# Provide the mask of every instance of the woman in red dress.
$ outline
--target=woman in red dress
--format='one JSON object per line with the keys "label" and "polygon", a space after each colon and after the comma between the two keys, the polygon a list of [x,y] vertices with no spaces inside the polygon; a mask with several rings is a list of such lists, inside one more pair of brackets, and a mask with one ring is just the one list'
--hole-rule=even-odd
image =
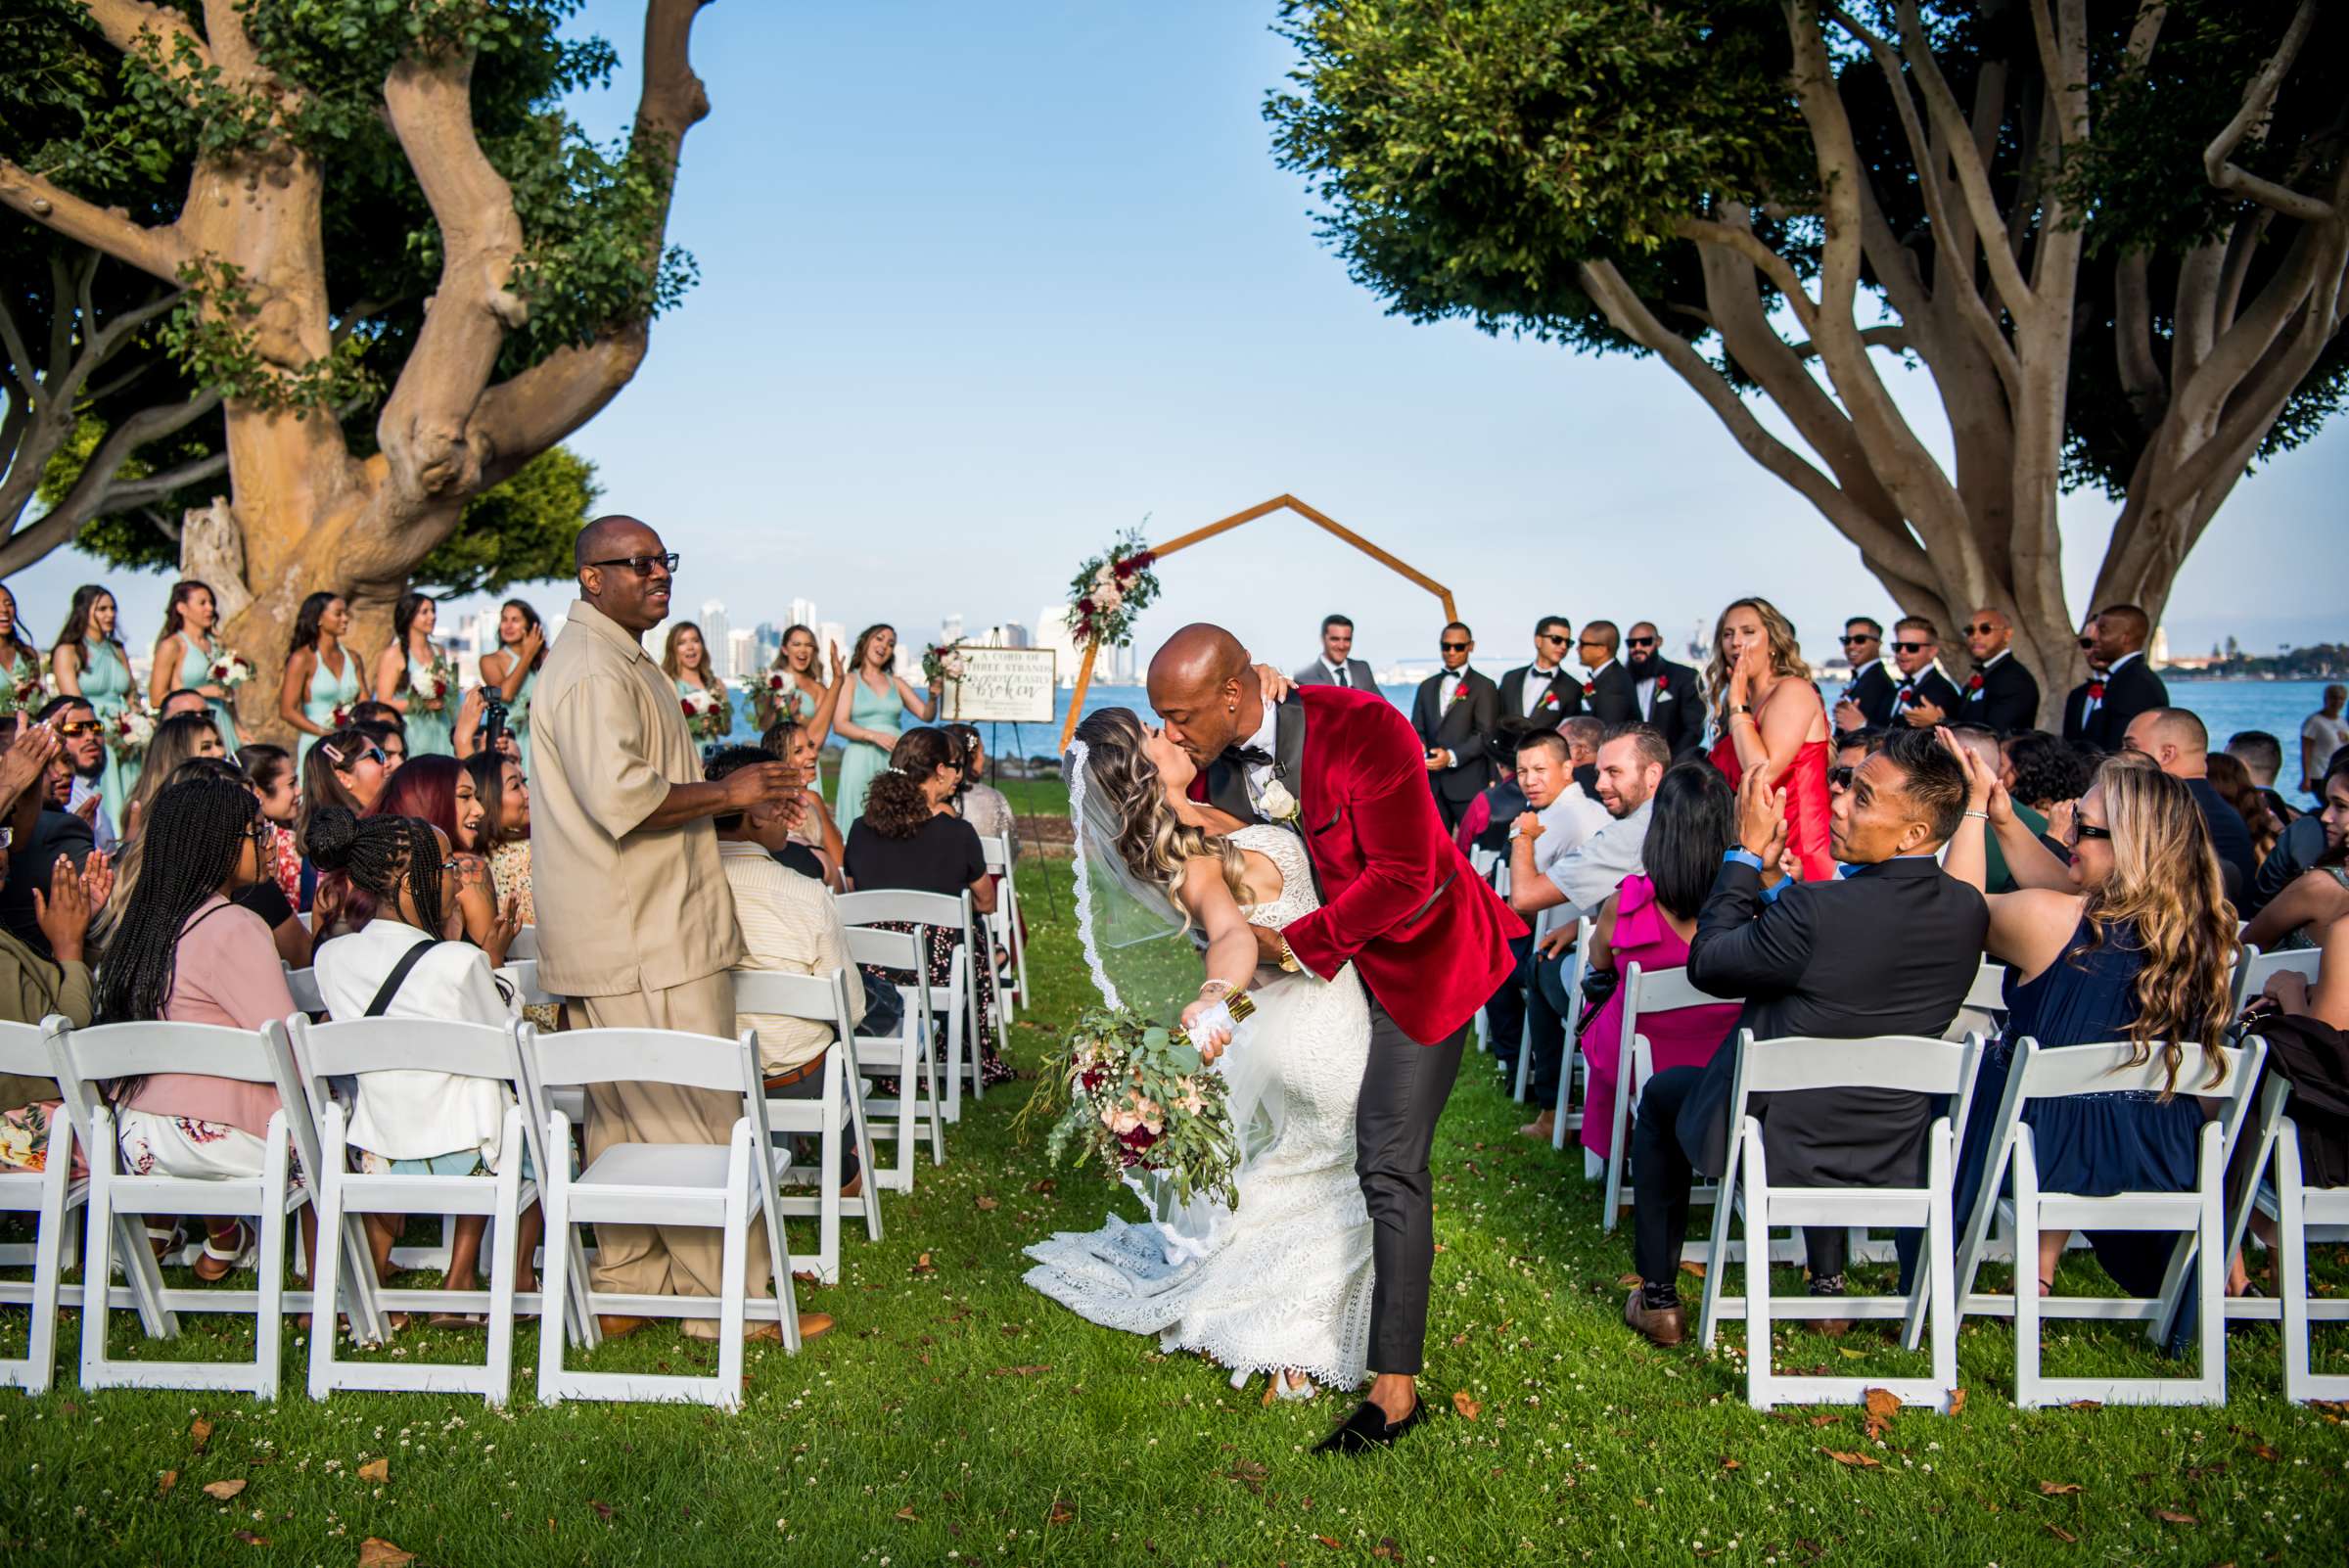
{"label": "woman in red dress", "polygon": [[1710,758],[1735,788],[1749,769],[1760,767],[1785,795],[1789,849],[1805,881],[1827,881],[1836,874],[1828,848],[1829,807],[1827,776],[1832,740],[1823,704],[1788,620],[1765,599],[1747,598],[1732,602],[1719,620],[1706,680],[1719,736]]}

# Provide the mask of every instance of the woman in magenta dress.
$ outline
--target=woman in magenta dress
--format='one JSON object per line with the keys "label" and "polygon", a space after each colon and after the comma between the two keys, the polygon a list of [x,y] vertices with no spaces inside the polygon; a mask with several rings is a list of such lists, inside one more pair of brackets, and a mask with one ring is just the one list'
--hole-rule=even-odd
{"label": "woman in magenta dress", "polygon": [[1706,680],[1719,734],[1710,758],[1735,790],[1748,770],[1759,767],[1785,793],[1789,850],[1798,863],[1802,881],[1827,881],[1836,874],[1828,848],[1829,810],[1827,776],[1832,742],[1824,706],[1801,653],[1790,622],[1765,599],[1745,598],[1729,604],[1720,619]]}
{"label": "woman in magenta dress", "polygon": [[[1657,787],[1643,857],[1646,872],[1628,875],[1598,916],[1589,962],[1624,977],[1635,962],[1646,973],[1684,967],[1699,911],[1732,841],[1734,795],[1716,768],[1693,761],[1668,769]],[[1620,988],[1607,998],[1588,1025],[1583,1041],[1589,1072],[1588,1100],[1581,1134],[1583,1148],[1603,1161],[1611,1151],[1615,1098],[1627,1064],[1620,1060],[1624,995]],[[1643,1015],[1638,1032],[1650,1041],[1653,1069],[1705,1065],[1727,1037],[1739,1013],[1739,1002],[1724,1003]]]}

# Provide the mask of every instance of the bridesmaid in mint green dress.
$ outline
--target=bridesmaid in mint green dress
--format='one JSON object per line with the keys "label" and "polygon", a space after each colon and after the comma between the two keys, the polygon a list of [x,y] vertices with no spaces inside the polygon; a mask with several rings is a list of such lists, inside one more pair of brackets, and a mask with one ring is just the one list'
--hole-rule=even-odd
{"label": "bridesmaid in mint green dress", "polygon": [[220,733],[226,755],[236,758],[242,741],[228,698],[228,688],[212,679],[211,665],[227,651],[216,637],[217,608],[212,589],[199,579],[182,579],[172,589],[163,625],[153,655],[148,707],[159,715],[171,691],[187,689],[205,696]]}
{"label": "bridesmaid in mint green dress", "polygon": [[28,718],[45,704],[48,696],[40,652],[25,636],[19,623],[16,600],[12,590],[0,585],[0,656],[7,664],[6,678],[13,708],[23,708]]}
{"label": "bridesmaid in mint green dress", "polygon": [[706,640],[695,622],[681,622],[673,623],[665,642],[662,668],[672,682],[681,702],[705,692],[715,700],[716,708],[707,715],[688,716],[688,726],[697,745],[706,746],[725,740],[733,724],[732,694],[726,684],[713,675]]}
{"label": "bridesmaid in mint green dress", "polygon": [[136,702],[135,681],[125,653],[115,634],[117,610],[114,595],[102,586],[91,584],[77,588],[51,661],[52,677],[59,695],[79,695],[89,702],[109,733],[99,781],[106,817],[119,828],[123,820],[123,808],[139,773],[137,754],[125,759],[113,744],[114,721]]}
{"label": "bridesmaid in mint green dress", "polygon": [[857,638],[851,662],[849,710],[845,716],[836,716],[833,727],[845,744],[833,815],[845,833],[860,815],[870,781],[887,767],[901,727],[901,714],[908,711],[926,723],[935,716],[939,688],[933,686],[927,695],[892,671],[898,642],[894,628],[884,623],[867,627]]}
{"label": "bridesmaid in mint green dress", "polygon": [[498,627],[499,648],[482,657],[481,673],[484,686],[494,692],[507,708],[506,728],[514,734],[526,779],[531,774],[531,746],[530,724],[530,702],[538,669],[543,664],[546,642],[542,621],[532,606],[519,599],[510,599],[501,606]]}
{"label": "bridesmaid in mint green dress", "polygon": [[299,610],[281,679],[279,714],[299,735],[296,763],[298,770],[314,743],[338,728],[337,711],[346,710],[367,696],[356,654],[342,644],[349,624],[349,613],[344,596],[323,590],[307,595]]}
{"label": "bridesmaid in mint green dress", "polygon": [[[458,701],[453,671],[433,636],[437,623],[437,604],[432,596],[412,590],[402,595],[393,608],[394,639],[379,658],[374,686],[381,702],[402,713],[407,756],[454,755],[452,714]],[[441,695],[436,699],[431,694],[437,678],[441,684]]]}

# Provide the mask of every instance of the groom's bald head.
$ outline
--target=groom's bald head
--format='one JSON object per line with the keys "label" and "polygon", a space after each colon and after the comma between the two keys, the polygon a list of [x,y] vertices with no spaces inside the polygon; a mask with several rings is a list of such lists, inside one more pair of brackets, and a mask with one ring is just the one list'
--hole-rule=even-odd
{"label": "groom's bald head", "polygon": [[1152,706],[1165,721],[1167,735],[1203,766],[1227,749],[1246,727],[1252,731],[1261,713],[1261,691],[1243,646],[1226,629],[1208,623],[1193,623],[1177,630],[1151,661],[1146,683]]}

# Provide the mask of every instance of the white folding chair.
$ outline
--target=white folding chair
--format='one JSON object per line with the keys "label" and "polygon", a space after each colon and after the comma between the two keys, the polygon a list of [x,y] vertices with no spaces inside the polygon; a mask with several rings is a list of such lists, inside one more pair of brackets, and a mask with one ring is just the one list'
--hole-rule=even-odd
{"label": "white folding chair", "polygon": [[[2219,1050],[2227,1067],[2223,1083],[2204,1090],[2209,1067],[2200,1049],[2187,1051],[2178,1076],[2180,1093],[2219,1102],[2219,1115],[2200,1128],[2195,1186],[2183,1192],[2131,1192],[2095,1196],[2041,1191],[2033,1133],[2021,1113],[2030,1101],[2114,1091],[2159,1092],[2166,1079],[2159,1052],[2137,1064],[2130,1042],[2045,1048],[2027,1038],[2018,1045],[1996,1121],[1978,1198],[1961,1242],[1957,1276],[1961,1313],[2013,1316],[2016,1348],[2015,1404],[2026,1408],[2089,1399],[2102,1403],[2223,1404],[2225,1399],[2225,1284],[2229,1262],[2224,1209],[2226,1166],[2250,1109],[2249,1089],[2265,1052],[2264,1040]],[[2151,1341],[2162,1343],[2182,1303],[2188,1268],[2196,1269],[2200,1365],[2193,1377],[2046,1377],[2041,1374],[2041,1322],[2048,1317],[2146,1322]],[[2154,1298],[2040,1296],[2036,1287],[2039,1238],[2048,1229],[2181,1231],[2161,1293]],[[2006,1295],[1973,1292],[1974,1281],[1988,1245],[1989,1227],[2010,1166],[2012,1174],[2014,1290]]]}
{"label": "white folding chair", "polygon": [[[860,1078],[891,1078],[898,1083],[896,1097],[864,1096],[868,1134],[876,1143],[883,1134],[895,1137],[897,1163],[874,1173],[878,1181],[892,1190],[909,1192],[913,1189],[914,1152],[927,1126],[933,1165],[944,1164],[942,1080],[935,1045],[935,1019],[920,935],[851,926],[847,930],[848,951],[852,962],[912,974],[913,980],[898,985],[903,1015],[896,1036],[855,1036],[855,1063]],[[869,975],[863,980],[868,989],[886,983]]]}
{"label": "white folding chair", "polygon": [[[490,1289],[415,1290],[376,1287],[376,1304],[381,1312],[478,1312],[487,1315],[487,1358],[480,1363],[406,1363],[348,1360],[331,1332],[312,1335],[308,1386],[311,1399],[324,1400],[334,1388],[479,1394],[490,1406],[504,1406],[511,1383],[513,1323],[517,1310],[542,1311],[539,1294],[516,1295],[518,1219],[537,1198],[536,1185],[521,1176],[525,1149],[534,1170],[548,1169],[548,1155],[524,1110],[528,1079],[521,1034],[531,1026],[375,1017],[316,1025],[299,1014],[287,1021],[290,1040],[320,1138],[324,1169],[314,1176],[321,1232],[334,1233],[364,1215],[486,1216],[493,1222],[484,1244],[490,1270]],[[504,1169],[492,1176],[375,1175],[345,1170],[348,1113],[330,1091],[329,1080],[338,1075],[363,1075],[388,1070],[434,1072],[503,1081],[514,1096],[503,1124]],[[337,1291],[343,1250],[321,1248],[316,1290],[323,1296]]]}
{"label": "white folding chair", "polygon": [[[1871,1387],[1883,1387],[1907,1404],[1947,1411],[1958,1383],[1953,1201],[1957,1133],[1967,1114],[1982,1047],[1979,1036],[1956,1042],[1906,1036],[1856,1039],[1783,1038],[1758,1042],[1741,1030],[1729,1119],[1730,1142],[1714,1227],[1714,1265],[1706,1271],[1701,1338],[1709,1350],[1723,1317],[1742,1317],[1746,1325],[1748,1403],[1761,1410],[1787,1403],[1860,1403]],[[1749,1095],[1848,1087],[1898,1090],[1951,1098],[1956,1115],[1936,1118],[1925,1133],[1926,1180],[1922,1187],[1785,1187],[1770,1180],[1763,1121],[1745,1115]],[[1770,1283],[1772,1225],[1920,1227],[1926,1241],[1909,1295],[1776,1296]],[[1772,1361],[1773,1319],[1831,1317],[1930,1319],[1932,1369],[1929,1378],[1838,1377],[1780,1374]],[[1723,1292],[1729,1216],[1738,1207],[1746,1217],[1744,1296],[1728,1298]]]}
{"label": "white folding chair", "polygon": [[2004,993],[2004,988],[2008,972],[2006,966],[1985,959],[1981,966],[1962,1005],[1965,1009],[1977,1009],[1994,1014],[2004,1014],[2007,1009]]}
{"label": "white folding chair", "polygon": [[540,956],[535,925],[520,926],[506,948],[507,960],[535,960]]}
{"label": "white folding chair", "polygon": [[2273,976],[2285,971],[2299,973],[2313,986],[2318,977],[2322,952],[2319,948],[2264,950],[2246,946],[2236,964],[2234,1002],[2237,1013],[2250,998],[2260,995]]}
{"label": "white folding chair", "polygon": [[[982,961],[975,945],[976,925],[971,897],[967,889],[958,897],[902,890],[871,890],[842,895],[835,900],[844,924],[854,929],[887,921],[948,930],[958,937],[945,989],[929,988],[929,1006],[947,1020],[944,1053],[944,1121],[958,1123],[966,1069],[974,1099],[984,1099],[978,974],[973,966]],[[926,942],[915,973],[927,974]],[[967,1040],[970,1047],[966,1063],[964,1047]]]}
{"label": "white folding chair", "polygon": [[314,968],[294,969],[289,966],[284,973],[288,988],[297,1010],[304,1014],[321,1014],[329,1011],[316,978]]}
{"label": "white folding chair", "polygon": [[[544,1111],[548,1151],[570,1150],[571,1120],[545,1105],[546,1092],[557,1086],[628,1082],[666,1084],[740,1095],[743,1108],[725,1144],[613,1144],[574,1176],[567,1157],[541,1173],[547,1233],[544,1297],[558,1300],[569,1293],[574,1253],[565,1243],[577,1223],[603,1223],[717,1227],[722,1233],[721,1294],[714,1298],[585,1291],[590,1314],[717,1319],[718,1371],[712,1377],[580,1371],[564,1366],[567,1314],[543,1311],[536,1387],[541,1405],[568,1399],[683,1401],[739,1408],[745,1321],[777,1321],[787,1350],[801,1349],[791,1265],[774,1199],[777,1175],[789,1157],[773,1149],[755,1038],[748,1031],[735,1041],[676,1032],[634,1029],[589,1029],[524,1040],[533,1119]],[[770,1256],[772,1298],[748,1297],[750,1225],[763,1222]]]}
{"label": "white folding chair", "polygon": [[[81,1288],[64,1286],[69,1216],[86,1200],[87,1181],[72,1181],[69,1175],[75,1145],[70,1121],[62,1114],[54,1118],[41,1171],[0,1170],[0,1212],[28,1214],[34,1217],[34,1235],[25,1259],[33,1268],[30,1281],[0,1281],[0,1303],[26,1306],[30,1314],[25,1356],[0,1360],[0,1386],[16,1386],[37,1396],[53,1384],[57,1312],[65,1291],[78,1304]],[[55,1073],[45,1026],[0,1022],[0,1074],[46,1078]]]}
{"label": "white folding chair", "polygon": [[1648,971],[1635,961],[1627,965],[1620,983],[1623,1001],[1618,1046],[1617,1087],[1613,1105],[1610,1149],[1605,1168],[1603,1230],[1615,1231],[1626,1204],[1624,1178],[1628,1166],[1628,1145],[1638,1095],[1654,1073],[1650,1043],[1638,1031],[1639,1019],[1694,1007],[1737,1004],[1699,991],[1687,980],[1685,967]]}
{"label": "white folding chair", "polygon": [[[148,1276],[162,1314],[150,1336],[176,1337],[179,1312],[232,1313],[254,1317],[255,1355],[252,1362],[116,1360],[107,1350],[112,1292],[102,1304],[84,1299],[80,1380],[85,1388],[117,1386],[239,1390],[273,1400],[279,1387],[283,1313],[311,1311],[326,1317],[314,1332],[333,1334],[336,1301],[284,1287],[290,1219],[312,1200],[307,1188],[289,1179],[295,1159],[312,1181],[324,1163],[297,1071],[282,1033],[245,1031],[183,1023],[138,1022],[50,1033],[53,1068],[90,1169],[85,1248],[85,1279],[107,1280],[120,1247],[122,1268]],[[252,1177],[193,1178],[124,1173],[120,1168],[117,1124],[104,1087],[115,1080],[164,1072],[189,1073],[273,1085],[282,1103],[267,1125],[261,1173]],[[257,1217],[259,1235],[257,1290],[163,1288],[137,1218],[150,1213]],[[384,1336],[361,1255],[344,1294],[355,1334],[377,1341]],[[321,1248],[337,1245],[335,1234],[323,1233]]]}
{"label": "white folding chair", "polygon": [[[1498,857],[1496,851],[1479,847],[1471,847],[1467,857],[1472,874],[1479,880],[1491,885]],[[1474,1021],[1479,1049],[1488,1052],[1495,1050],[1488,1006],[1480,1005]]]}
{"label": "white folding chair", "polygon": [[824,1047],[820,1099],[768,1097],[765,1102],[769,1125],[775,1135],[817,1133],[821,1143],[812,1195],[779,1195],[776,1201],[784,1217],[813,1215],[818,1221],[818,1249],[812,1258],[803,1253],[798,1260],[825,1284],[837,1283],[839,1275],[844,1148],[853,1145],[863,1181],[858,1204],[869,1241],[882,1239],[879,1183],[862,1093],[862,1075],[852,1062],[854,1037],[845,972],[836,970],[822,975],[802,975],[740,968],[733,972],[737,1015],[761,1014],[818,1022],[832,1031],[832,1041]]}
{"label": "white folding chair", "polygon": [[[1562,1150],[1567,1132],[1581,1130],[1585,1112],[1572,1107],[1584,1103],[1574,1097],[1578,1081],[1587,1090],[1587,1066],[1582,1058],[1579,1032],[1584,1003],[1583,988],[1595,922],[1586,916],[1577,920],[1574,951],[1568,971],[1567,1015],[1563,1017],[1559,1088],[1554,1108],[1552,1147]],[[1523,1101],[1530,1087],[1532,991],[1539,983],[1538,976],[1529,975],[1529,992],[1512,1098]],[[1557,909],[1543,911],[1534,924],[1537,945],[1556,928]],[[1538,971],[1541,960],[1537,951],[1534,967]]]}
{"label": "white folding chair", "polygon": [[[987,871],[998,876],[996,909],[984,918],[992,935],[1010,956],[1012,972],[1008,980],[998,977],[996,992],[998,1015],[1006,1029],[1014,1014],[1012,1003],[1026,1007],[1031,994],[1028,987],[1025,941],[1021,931],[1013,848],[1008,836],[982,837],[981,841]],[[991,946],[986,957],[991,971],[993,963]]]}
{"label": "white folding chair", "polygon": [[2249,1175],[2243,1198],[2230,1218],[2228,1255],[2231,1260],[2241,1248],[2254,1207],[2270,1215],[2277,1226],[2276,1250],[2280,1275],[2277,1296],[2228,1297],[2229,1319],[2279,1321],[2282,1340],[2284,1393],[2289,1402],[2349,1399],[2349,1374],[2314,1372],[2312,1332],[2316,1324],[2349,1322],[2349,1301],[2312,1295],[2307,1272],[2311,1226],[2349,1226],[2349,1187],[2311,1187],[2305,1177],[2297,1127],[2285,1111],[2292,1087],[2271,1065],[2251,1134],[2257,1141],[2246,1166]]}

